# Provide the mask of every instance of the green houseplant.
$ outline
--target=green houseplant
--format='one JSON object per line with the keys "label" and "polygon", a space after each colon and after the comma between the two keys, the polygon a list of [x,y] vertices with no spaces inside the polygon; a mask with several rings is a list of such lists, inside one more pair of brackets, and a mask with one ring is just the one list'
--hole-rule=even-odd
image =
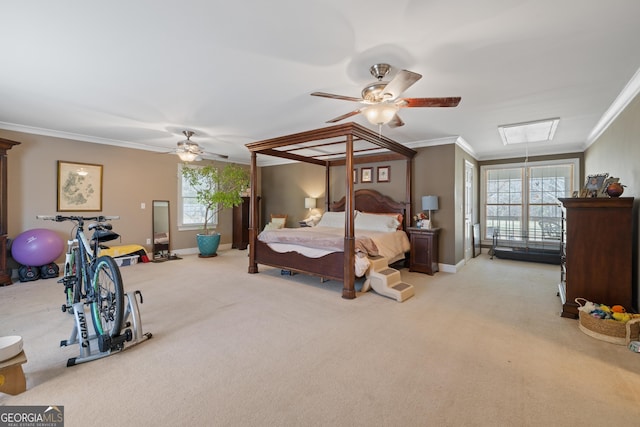
{"label": "green houseplant", "polygon": [[249,187],[250,179],[248,170],[234,164],[228,164],[221,168],[210,164],[203,166],[193,167],[186,165],[182,168],[182,175],[188,184],[196,190],[196,200],[204,209],[204,219],[203,232],[196,236],[201,257],[207,257],[216,256],[221,234],[211,229],[213,217],[222,209],[237,206],[242,203],[242,193]]}

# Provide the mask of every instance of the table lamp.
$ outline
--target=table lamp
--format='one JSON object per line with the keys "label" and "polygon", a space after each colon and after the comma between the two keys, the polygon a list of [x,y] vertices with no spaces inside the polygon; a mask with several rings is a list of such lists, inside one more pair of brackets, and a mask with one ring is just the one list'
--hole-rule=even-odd
{"label": "table lamp", "polygon": [[432,229],[434,226],[432,219],[432,211],[438,210],[438,197],[430,195],[428,196],[422,196],[422,210],[430,212],[428,216],[429,218],[429,224],[427,228]]}

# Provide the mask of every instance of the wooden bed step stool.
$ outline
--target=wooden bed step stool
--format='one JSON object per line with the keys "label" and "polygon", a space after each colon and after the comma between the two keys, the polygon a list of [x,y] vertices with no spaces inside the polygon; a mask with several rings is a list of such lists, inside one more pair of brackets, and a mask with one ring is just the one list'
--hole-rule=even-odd
{"label": "wooden bed step stool", "polygon": [[399,302],[402,302],[414,295],[414,286],[406,283],[401,280],[401,275],[400,271],[389,267],[387,258],[380,256],[370,257],[371,265],[366,275],[366,279],[361,292],[366,292],[370,289],[381,295],[395,299]]}
{"label": "wooden bed step stool", "polygon": [[0,362],[0,392],[12,395],[16,395],[25,391],[26,389],[26,379],[21,365],[27,362],[27,358],[23,350],[18,355],[10,359]]}

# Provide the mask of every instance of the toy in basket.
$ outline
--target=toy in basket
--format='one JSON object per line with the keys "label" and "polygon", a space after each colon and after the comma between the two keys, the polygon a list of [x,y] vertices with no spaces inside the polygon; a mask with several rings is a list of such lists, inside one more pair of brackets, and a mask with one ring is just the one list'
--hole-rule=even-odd
{"label": "toy in basket", "polygon": [[585,334],[597,339],[607,342],[620,345],[628,345],[631,341],[640,339],[640,314],[634,314],[626,313],[624,307],[618,305],[611,307],[589,301],[583,298],[576,298],[575,301],[579,306],[578,310],[579,314],[579,329]]}

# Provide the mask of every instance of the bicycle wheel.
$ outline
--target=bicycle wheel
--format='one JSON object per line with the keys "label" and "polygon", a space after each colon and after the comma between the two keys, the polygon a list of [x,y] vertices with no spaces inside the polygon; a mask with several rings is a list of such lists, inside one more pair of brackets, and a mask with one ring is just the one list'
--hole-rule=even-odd
{"label": "bicycle wheel", "polygon": [[108,335],[112,337],[118,336],[121,330],[124,310],[124,293],[121,275],[120,271],[115,261],[109,256],[101,256],[96,259],[94,273],[91,284],[93,295],[93,300],[91,304],[92,319],[97,335]]}

